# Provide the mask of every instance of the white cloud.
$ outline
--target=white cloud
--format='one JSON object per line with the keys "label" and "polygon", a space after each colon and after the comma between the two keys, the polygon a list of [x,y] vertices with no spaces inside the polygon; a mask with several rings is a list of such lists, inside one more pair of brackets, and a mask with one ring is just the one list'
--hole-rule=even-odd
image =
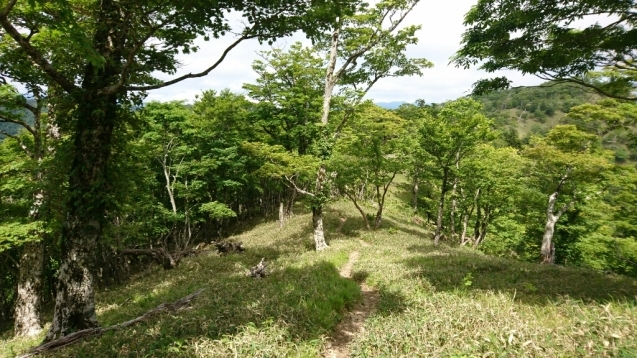
{"label": "white cloud", "polygon": [[[422,77],[389,78],[380,80],[367,96],[376,101],[413,101],[417,99],[424,99],[428,102],[440,102],[460,97],[468,93],[472,84],[479,79],[505,75],[514,81],[514,85],[537,85],[543,81],[533,76],[522,76],[519,72],[505,71],[489,74],[476,69],[465,70],[449,65],[449,59],[460,47],[461,36],[464,30],[463,21],[464,15],[478,0],[454,0],[450,1],[422,1],[408,17],[405,25],[418,24],[423,28],[417,33],[419,44],[408,48],[408,54],[412,57],[423,57],[434,63],[434,68],[425,70]],[[242,84],[256,81],[256,75],[251,67],[253,61],[258,58],[257,51],[270,49],[269,45],[261,45],[255,40],[249,40],[240,44],[229,53],[221,64],[207,76],[199,78],[186,80],[172,86],[149,92],[148,100],[185,100],[192,101],[197,94],[209,89],[220,90],[227,88],[236,92],[242,92]],[[176,75],[157,74],[158,78],[165,80],[189,73],[199,72],[210,66],[234,40],[232,35],[206,42],[199,38],[196,42],[200,48],[198,52],[179,56],[182,66]],[[598,22],[605,24],[613,20],[612,18],[589,17],[578,21],[575,25],[583,27]],[[284,47],[296,41],[309,42],[300,34],[276,42],[275,46]],[[238,24],[239,17],[231,13],[231,22]]]}
{"label": "white cloud", "polygon": [[[487,74],[475,69],[465,70],[448,65],[449,59],[460,46],[461,36],[464,30],[463,21],[464,15],[477,0],[456,0],[452,1],[426,1],[419,4],[406,20],[406,24],[420,24],[423,28],[418,32],[419,44],[408,49],[411,57],[424,57],[434,63],[434,68],[425,70],[424,76],[420,77],[392,78],[380,80],[367,96],[376,101],[412,101],[423,98],[428,102],[439,102],[464,96],[471,88],[471,84],[482,78],[493,77],[501,74]],[[252,62],[258,58],[257,51],[268,49],[268,45],[260,45],[257,41],[251,40],[243,43],[233,50],[219,66],[206,77],[188,80],[167,88],[150,92],[149,100],[169,100],[173,99],[192,100],[195,94],[208,89],[220,90],[226,88],[239,92],[243,83],[255,81],[256,76],[251,67]],[[184,66],[178,74],[201,71],[215,61],[232,40],[231,36],[220,39],[208,42],[198,41],[201,50],[194,54],[180,57]],[[534,85],[542,82],[535,77],[529,76],[523,77],[516,73],[505,73],[514,80],[515,85]],[[290,38],[279,40],[276,45],[283,46],[302,39],[303,35],[296,35]],[[167,80],[171,76],[161,76]]]}

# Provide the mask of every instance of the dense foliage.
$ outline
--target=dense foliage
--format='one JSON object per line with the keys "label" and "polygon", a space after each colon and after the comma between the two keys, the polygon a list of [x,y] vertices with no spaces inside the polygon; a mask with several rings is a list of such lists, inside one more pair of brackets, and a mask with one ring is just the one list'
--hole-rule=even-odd
{"label": "dense foliage", "polygon": [[[582,41],[582,34],[541,21],[534,6],[522,14],[521,23],[508,23],[522,13],[499,13],[497,21],[513,27],[481,26],[496,10],[488,0],[481,0],[466,17],[470,28],[456,63],[466,66],[483,59],[488,70],[521,67],[520,61],[501,55],[509,51],[527,52],[529,46],[547,45],[546,52],[523,64],[522,71],[534,73],[547,68],[547,76],[558,80],[541,86],[487,93],[487,87],[508,87],[508,80],[477,84],[474,96],[432,105],[420,100],[391,111],[364,99],[370,88],[385,77],[422,75],[432,64],[423,58],[408,58],[407,47],[417,43],[419,26],[400,26],[418,0],[384,0],[372,5],[343,1],[336,2],[287,0],[268,3],[229,1],[224,9],[200,3],[206,10],[200,13],[178,0],[165,9],[131,1],[130,8],[112,1],[88,5],[97,18],[82,15],[83,5],[75,1],[12,3],[0,10],[0,174],[0,321],[14,319],[16,335],[37,335],[41,329],[42,303],[55,304],[53,323],[46,339],[56,339],[72,331],[97,325],[93,285],[107,286],[124,281],[133,273],[156,262],[170,270],[201,247],[228,237],[253,217],[278,217],[280,229],[290,221],[299,202],[312,212],[311,230],[316,251],[328,248],[322,214],[329,203],[343,197],[360,213],[362,230],[382,230],[390,187],[403,192],[398,207],[415,222],[433,231],[433,243],[471,247],[492,255],[515,257],[526,261],[578,266],[637,277],[637,105],[630,97],[634,91],[634,71],[628,30],[616,26],[587,28],[597,43],[567,49],[563,58],[552,58],[557,45]],[[226,52],[250,37],[266,42],[302,29],[314,40],[311,47],[296,43],[286,49],[265,50],[253,65],[257,80],[243,85],[244,93],[206,90],[188,101],[144,102],[147,91],[211,72],[223,58],[204,71],[163,82],[152,77],[156,71],[174,74],[178,65],[176,54],[195,51],[195,37],[218,37],[230,29],[223,10],[242,12],[249,24]],[[619,57],[600,73],[589,72],[613,50]],[[532,24],[522,35],[529,43],[509,39],[507,31],[520,30],[523,24]],[[569,5],[547,22],[579,17]],[[622,5],[608,11],[623,16],[619,22],[634,23]],[[583,10],[598,9],[597,3],[584,2]]]}

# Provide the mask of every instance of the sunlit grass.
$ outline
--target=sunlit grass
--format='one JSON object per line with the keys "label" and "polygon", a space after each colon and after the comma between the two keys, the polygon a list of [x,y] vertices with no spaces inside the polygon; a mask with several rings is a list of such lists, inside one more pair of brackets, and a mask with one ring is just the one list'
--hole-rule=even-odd
{"label": "sunlit grass", "polygon": [[[430,234],[422,227],[413,223],[407,210],[393,197],[381,230],[371,232],[364,230],[361,219],[351,204],[344,202],[333,203],[327,213],[326,224],[330,249],[320,253],[313,251],[310,214],[297,215],[281,230],[272,218],[231,239],[243,242],[246,252],[221,257],[211,253],[186,259],[176,270],[166,271],[159,266],[140,274],[127,284],[99,292],[97,296],[100,324],[111,325],[136,317],[164,302],[174,301],[200,288],[206,289],[189,309],[160,315],[130,328],[85,341],[50,355],[54,357],[319,357],[325,349],[326,341],[337,323],[361,296],[357,282],[364,281],[378,290],[381,298],[376,311],[365,323],[364,330],[352,341],[351,352],[354,357],[525,357],[637,357],[637,282],[622,276],[601,274],[593,271],[521,262],[487,256],[472,250],[431,245]],[[38,341],[11,339],[11,331],[4,331],[0,337],[0,357],[13,357]],[[270,262],[271,276],[261,280],[249,278],[245,273],[263,257]],[[338,272],[353,249],[361,253],[350,280],[340,277]],[[339,215],[347,218],[339,232]]]}

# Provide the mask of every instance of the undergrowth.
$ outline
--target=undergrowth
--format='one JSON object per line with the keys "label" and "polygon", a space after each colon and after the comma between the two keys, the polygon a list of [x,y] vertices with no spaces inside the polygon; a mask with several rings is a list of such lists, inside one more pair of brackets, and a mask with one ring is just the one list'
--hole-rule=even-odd
{"label": "undergrowth", "polygon": [[[364,231],[362,220],[348,202],[332,204],[326,215],[326,230],[331,248],[318,254],[312,250],[310,214],[297,215],[281,230],[275,221],[263,223],[231,239],[243,242],[246,253],[223,256],[210,253],[187,259],[175,270],[165,271],[158,266],[137,276],[127,284],[98,292],[98,317],[101,325],[111,325],[136,317],[164,302],[174,301],[200,288],[205,290],[189,309],[157,316],[142,324],[85,341],[46,356],[60,357],[319,357],[324,352],[327,340],[337,323],[361,296],[358,282],[364,281],[378,290],[381,297],[376,313],[368,318],[361,333],[352,341],[351,352],[354,357],[405,357],[410,356],[453,357],[637,357],[637,282],[629,278],[586,270],[520,262],[487,256],[473,250],[431,245],[430,234],[395,206],[389,209],[380,231]],[[13,339],[9,328],[0,333],[0,357],[12,357],[37,343],[38,339]],[[253,279],[245,275],[263,256],[270,263],[271,275],[264,279]],[[354,267],[352,280],[342,278],[338,272],[352,250],[360,251],[360,259]],[[340,217],[348,218],[340,228]]]}

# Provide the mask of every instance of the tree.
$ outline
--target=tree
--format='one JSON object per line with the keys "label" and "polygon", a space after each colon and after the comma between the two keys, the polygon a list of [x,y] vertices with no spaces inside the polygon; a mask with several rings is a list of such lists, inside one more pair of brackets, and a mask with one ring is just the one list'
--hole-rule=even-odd
{"label": "tree", "polygon": [[359,203],[359,193],[367,190],[370,185],[377,205],[377,210],[373,225],[374,229],[378,229],[381,223],[386,194],[396,175],[407,168],[408,158],[409,139],[405,120],[388,111],[370,103],[365,103],[362,110],[352,118],[350,125],[343,131],[341,139],[337,145],[330,166],[337,174],[336,183],[339,188],[353,203],[361,214],[367,228],[371,228],[366,214]]}
{"label": "tree", "polygon": [[455,177],[458,164],[465,156],[472,152],[479,143],[487,141],[492,135],[490,128],[491,122],[481,113],[482,107],[479,103],[471,99],[461,99],[446,103],[436,116],[426,116],[419,131],[419,143],[427,159],[431,160],[440,180],[440,195],[438,203],[438,210],[434,242],[437,246],[442,235],[443,217],[446,193],[451,189],[450,183]]}
{"label": "tree", "polygon": [[545,138],[533,138],[529,147],[524,150],[523,154],[534,161],[530,174],[536,181],[537,186],[548,198],[546,210],[546,221],[541,248],[541,256],[542,262],[554,262],[554,247],[552,242],[556,224],[563,214],[580,202],[588,197],[599,195],[594,184],[603,178],[599,175],[610,167],[607,157],[602,149],[596,136],[578,130],[574,125],[561,125],[553,128]]}
{"label": "tree", "polygon": [[489,144],[481,144],[463,162],[460,171],[460,189],[461,205],[463,209],[463,227],[460,242],[463,246],[471,240],[466,235],[467,225],[475,210],[476,214],[474,229],[473,244],[476,248],[485,240],[488,227],[498,216],[512,212],[522,196],[521,192],[525,186],[523,176],[527,161],[519,155],[516,149],[508,147],[496,148]]}
{"label": "tree", "polygon": [[[408,26],[401,29],[397,28],[420,0],[381,0],[372,7],[364,3],[357,13],[352,16],[339,18],[332,31],[323,38],[319,46],[329,52],[325,81],[321,119],[322,130],[318,144],[320,150],[319,157],[323,163],[319,165],[313,192],[310,196],[313,215],[313,235],[316,250],[320,251],[328,247],[324,237],[323,214],[323,206],[329,199],[329,177],[327,173],[326,164],[342,129],[352,112],[351,108],[355,107],[372,87],[382,78],[403,76],[422,75],[422,69],[431,67],[432,63],[424,59],[411,59],[405,54],[407,45],[418,43],[415,33],[421,26]],[[338,124],[331,123],[333,130],[329,129],[333,93],[338,84],[342,86],[343,96],[350,99],[341,105],[346,109],[340,112],[341,116]],[[336,67],[340,59],[340,67]]]}
{"label": "tree", "polygon": [[[347,10],[349,2],[335,2],[288,0],[264,2],[229,1],[222,4],[215,2],[172,1],[168,4],[149,2],[107,0],[89,4],[63,0],[18,2],[11,0],[3,3],[0,13],[3,41],[12,41],[22,52],[22,60],[34,62],[47,79],[59,86],[75,109],[72,113],[74,150],[69,179],[69,195],[61,245],[63,257],[58,277],[56,304],[53,321],[46,339],[51,340],[75,330],[97,326],[94,303],[94,278],[92,261],[103,232],[108,177],[107,173],[113,133],[131,107],[124,104],[139,103],[144,91],[165,87],[189,78],[205,76],[219,65],[230,50],[246,39],[253,38],[269,41],[301,29],[312,35]],[[179,52],[188,53],[197,49],[193,42],[197,36],[217,37],[232,30],[225,17],[228,11],[241,12],[248,24],[216,62],[200,73],[191,73],[166,81],[160,81],[151,76],[154,71],[174,74],[179,64],[175,55]],[[71,60],[60,65],[57,58],[38,43],[37,38],[45,38],[50,31],[68,35],[55,45],[72,51]]]}
{"label": "tree", "polygon": [[[560,2],[549,0],[531,1],[501,0],[481,0],[466,14],[464,23],[468,27],[463,36],[461,49],[455,54],[453,61],[456,65],[466,68],[479,64],[481,69],[492,72],[502,69],[518,70],[525,74],[532,74],[547,80],[575,83],[592,89],[605,96],[631,100],[637,99],[634,91],[637,80],[636,46],[634,28],[637,23],[634,1],[602,1],[588,0],[572,2]],[[511,82],[504,77],[480,81],[475,84],[474,93],[478,94],[494,89],[508,88]],[[608,17],[611,22],[604,26],[597,23],[578,30],[573,22],[591,16]],[[604,70],[591,76],[587,74],[600,68]]]}
{"label": "tree", "polygon": [[[427,105],[423,99],[417,99],[414,104],[403,103],[393,112],[397,115],[408,122],[409,132],[409,137],[414,137],[421,125],[421,120],[430,114],[436,114],[436,104]],[[411,163],[408,167],[409,172],[412,182],[412,205],[414,212],[418,212],[418,200],[420,187],[419,185],[425,170],[425,163],[422,163],[420,159],[422,158],[421,148],[417,145],[413,145],[408,159]]]}
{"label": "tree", "polygon": [[571,108],[566,118],[567,122],[574,124],[581,130],[596,134],[602,137],[615,130],[620,129],[625,129],[637,123],[637,106],[635,103],[619,101],[612,99],[604,99],[594,103],[587,103]]}
{"label": "tree", "polygon": [[[55,150],[57,142],[60,138],[60,132],[55,120],[54,106],[50,102],[46,113],[44,109],[46,102],[43,91],[35,82],[26,82],[34,98],[29,100],[19,94],[15,88],[8,83],[0,84],[0,123],[9,123],[15,125],[21,131],[15,135],[4,130],[0,130],[8,139],[17,143],[23,158],[15,158],[15,162],[23,162],[29,173],[23,180],[29,183],[26,195],[30,196],[31,200],[23,230],[16,230],[23,234],[20,241],[13,244],[22,248],[20,258],[19,275],[14,316],[15,334],[19,336],[33,336],[39,334],[41,328],[42,275],[44,267],[44,235],[47,227],[43,213],[50,198],[46,187],[47,165]],[[15,80],[32,81],[33,69],[26,64],[20,71],[5,73]],[[48,220],[52,222],[53,218],[49,216]],[[21,155],[14,152],[15,157]]]}
{"label": "tree", "polygon": [[[318,125],[322,105],[323,77],[325,69],[325,60],[319,57],[318,53],[311,47],[303,47],[301,43],[296,42],[285,52],[280,49],[274,49],[260,53],[263,60],[254,61],[253,68],[259,77],[256,84],[244,84],[243,88],[248,90],[248,96],[258,101],[251,117],[253,125],[266,134],[265,142],[275,145],[281,145],[290,152],[306,155],[313,150],[313,146],[318,135]],[[287,190],[280,204],[280,226],[292,215],[292,209],[297,193],[295,189]]]}

